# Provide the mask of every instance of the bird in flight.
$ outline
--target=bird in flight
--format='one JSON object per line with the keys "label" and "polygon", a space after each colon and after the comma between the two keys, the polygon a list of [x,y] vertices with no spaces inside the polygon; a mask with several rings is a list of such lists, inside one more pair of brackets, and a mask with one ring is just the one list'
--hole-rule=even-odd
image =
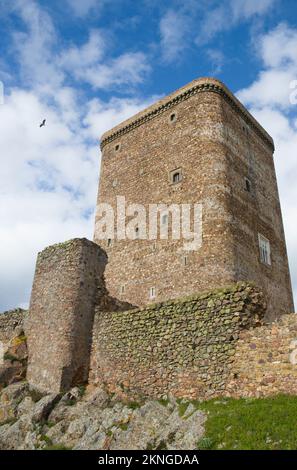
{"label": "bird in flight", "polygon": [[40,128],[45,126],[46,120],[45,118],[40,125],[39,128],[40,126]]}

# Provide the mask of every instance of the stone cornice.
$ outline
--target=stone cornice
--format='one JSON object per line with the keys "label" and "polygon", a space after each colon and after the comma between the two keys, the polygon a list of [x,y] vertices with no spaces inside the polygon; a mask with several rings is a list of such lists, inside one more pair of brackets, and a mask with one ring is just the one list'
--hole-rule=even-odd
{"label": "stone cornice", "polygon": [[274,151],[274,144],[273,140],[269,135],[249,112],[245,108],[239,101],[227,88],[224,84],[217,80],[213,79],[199,79],[182,88],[172,95],[169,96],[160,101],[107,132],[102,136],[101,145],[102,150],[106,144],[110,143],[118,138],[165,112],[180,103],[199,93],[208,92],[216,93],[223,97],[226,102],[234,109],[266,144]]}

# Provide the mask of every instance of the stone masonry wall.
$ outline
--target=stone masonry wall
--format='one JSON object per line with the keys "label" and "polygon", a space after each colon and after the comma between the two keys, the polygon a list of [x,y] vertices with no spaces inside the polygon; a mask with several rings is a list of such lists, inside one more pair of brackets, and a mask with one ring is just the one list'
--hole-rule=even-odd
{"label": "stone masonry wall", "polygon": [[39,253],[37,262],[26,331],[28,338],[29,359],[28,364],[28,380],[30,384],[41,390],[54,392],[70,388],[72,386],[86,381],[88,376],[94,309],[95,304],[102,300],[106,294],[103,278],[103,274],[106,262],[105,252],[97,245],[85,239],[75,239],[64,243],[51,246]]}
{"label": "stone masonry wall", "polygon": [[297,314],[291,314],[289,315],[284,315],[281,320],[272,324],[266,325],[248,330],[242,331],[240,333],[226,390],[228,395],[235,397],[257,397],[277,394],[281,393],[297,395]]}
{"label": "stone masonry wall", "polygon": [[89,383],[96,385],[105,384],[113,391],[127,390],[131,393],[160,397],[168,393],[183,397],[196,398],[224,394],[226,383],[230,373],[237,342],[240,332],[259,323],[265,311],[265,303],[261,293],[250,284],[240,284],[232,287],[180,300],[151,305],[141,309],[122,312],[103,312],[98,309],[95,314]]}

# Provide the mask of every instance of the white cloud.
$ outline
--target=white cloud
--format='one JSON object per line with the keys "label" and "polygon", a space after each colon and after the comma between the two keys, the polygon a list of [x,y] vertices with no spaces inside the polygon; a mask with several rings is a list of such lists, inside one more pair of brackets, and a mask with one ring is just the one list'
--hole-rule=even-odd
{"label": "white cloud", "polygon": [[106,61],[106,63],[95,64],[84,69],[83,67],[74,70],[74,76],[80,81],[89,83],[94,89],[110,88],[116,85],[121,86],[127,86],[132,87],[143,82],[145,78],[151,69],[146,57],[143,53],[136,52],[134,53],[125,53],[114,59]]}
{"label": "white cloud", "polygon": [[83,68],[94,65],[94,64],[103,59],[104,54],[106,50],[106,46],[103,32],[99,30],[90,30],[88,41],[80,47],[74,45],[67,49],[63,50],[60,57],[58,61],[60,67],[64,68],[68,71],[74,72],[78,68]]}
{"label": "white cloud", "polygon": [[[202,46],[208,43],[218,34],[229,30],[237,26],[241,23],[251,21],[267,14],[279,0],[214,0],[210,2],[207,0],[201,0],[200,2],[179,0],[175,4],[175,8],[171,7],[166,11],[160,21],[160,45],[162,53],[162,57],[165,63],[170,63],[181,58],[183,51],[192,45]],[[216,59],[217,64],[214,69],[221,70],[221,60]],[[214,62],[213,58],[210,53],[210,61]],[[210,52],[214,51],[211,47]]]}
{"label": "white cloud", "polygon": [[161,46],[164,60],[169,63],[174,60],[179,59],[179,55],[183,50],[185,46],[185,37],[188,31],[188,24],[190,20],[188,16],[184,15],[179,11],[168,10],[164,16],[161,20],[160,24]]}
{"label": "white cloud", "polygon": [[242,22],[251,20],[255,17],[259,17],[266,14],[279,0],[226,0],[224,1],[220,1],[218,6],[216,6],[212,9],[208,9],[203,19],[199,29],[199,33],[196,38],[196,42],[199,46],[207,43],[211,40],[219,33],[230,30]]}
{"label": "white cloud", "polygon": [[21,68],[21,78],[25,81],[34,85],[47,83],[48,85],[57,87],[61,84],[64,78],[64,74],[62,70],[58,68],[53,58],[53,48],[56,44],[57,40],[57,35],[50,16],[33,1],[29,0],[25,2],[21,0],[17,0],[14,5],[14,11],[23,23],[26,29],[25,31],[15,31],[13,35],[14,46]]}
{"label": "white cloud", "polygon": [[239,94],[239,98],[250,105],[257,107],[269,106],[270,107],[281,107],[285,109],[291,108],[290,97],[290,83],[297,78],[297,29],[293,29],[285,24],[281,24],[267,34],[257,38],[253,41],[257,44],[257,53],[264,64],[264,68],[259,75],[258,79],[249,87],[243,90]]}
{"label": "white cloud", "polygon": [[67,1],[69,5],[72,9],[76,16],[81,17],[88,15],[91,11],[97,10],[101,11],[102,8],[106,2],[107,1],[101,0],[67,0]]}
{"label": "white cloud", "polygon": [[230,4],[234,20],[235,21],[240,20],[243,18],[248,19],[255,15],[263,15],[275,5],[276,0],[231,0]]}
{"label": "white cloud", "polygon": [[18,14],[26,30],[13,33],[14,46],[21,68],[22,79],[35,88],[39,86],[39,91],[45,94],[53,94],[54,89],[58,90],[69,79],[75,79],[90,85],[95,89],[109,88],[115,86],[125,86],[132,87],[142,82],[150,71],[151,67],[145,54],[137,51],[127,52],[112,58],[107,55],[111,51],[106,46],[107,32],[96,29],[91,30],[87,42],[81,45],[72,45],[59,51],[59,38],[52,21],[51,17],[32,0],[18,0],[14,6],[14,12]]}
{"label": "white cloud", "polygon": [[285,69],[274,69],[264,70],[259,74],[259,78],[249,87],[240,91],[238,94],[239,99],[250,105],[257,107],[268,106],[274,107],[275,106],[280,106],[284,108],[287,108],[291,106],[290,101],[290,94],[292,90],[290,90],[290,83],[296,76],[295,68],[289,67]]}
{"label": "white cloud", "polygon": [[223,52],[218,49],[214,49],[210,48],[206,50],[206,53],[212,65],[212,69],[211,74],[216,75],[220,74],[222,72],[223,66],[226,60]]}
{"label": "white cloud", "polygon": [[261,38],[260,45],[260,51],[264,64],[268,67],[287,67],[289,64],[297,66],[297,30],[290,27],[286,23],[281,23],[279,26]]}
{"label": "white cloud", "polygon": [[297,239],[296,235],[297,199],[297,161],[296,157],[297,137],[296,119],[297,115],[297,106],[290,105],[289,96],[291,91],[289,87],[290,80],[297,79],[297,60],[296,56],[297,42],[297,31],[283,24],[254,41],[258,44],[259,55],[262,60],[264,69],[259,73],[258,77],[251,86],[238,92],[239,99],[249,106],[252,113],[274,138],[276,147],[275,162],[278,179],[289,256],[295,299],[297,307]]}
{"label": "white cloud", "polygon": [[124,53],[115,58],[107,59],[105,55],[107,47],[105,39],[106,35],[103,31],[97,30],[92,30],[87,42],[79,47],[77,46],[72,46],[62,52],[57,62],[62,69],[67,72],[78,81],[88,83],[95,89],[109,88],[115,86],[135,86],[143,81],[151,69],[147,59],[146,55],[140,52],[130,52]]}

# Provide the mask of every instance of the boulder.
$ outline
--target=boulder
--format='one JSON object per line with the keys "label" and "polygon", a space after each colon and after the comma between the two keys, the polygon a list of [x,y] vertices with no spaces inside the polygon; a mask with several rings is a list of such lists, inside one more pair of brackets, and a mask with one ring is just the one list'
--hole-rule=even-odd
{"label": "boulder", "polygon": [[49,394],[51,395],[47,395],[39,400],[35,405],[33,409],[31,417],[33,423],[38,423],[45,422],[47,419],[50,413],[56,404],[57,404],[61,397],[60,394]]}

